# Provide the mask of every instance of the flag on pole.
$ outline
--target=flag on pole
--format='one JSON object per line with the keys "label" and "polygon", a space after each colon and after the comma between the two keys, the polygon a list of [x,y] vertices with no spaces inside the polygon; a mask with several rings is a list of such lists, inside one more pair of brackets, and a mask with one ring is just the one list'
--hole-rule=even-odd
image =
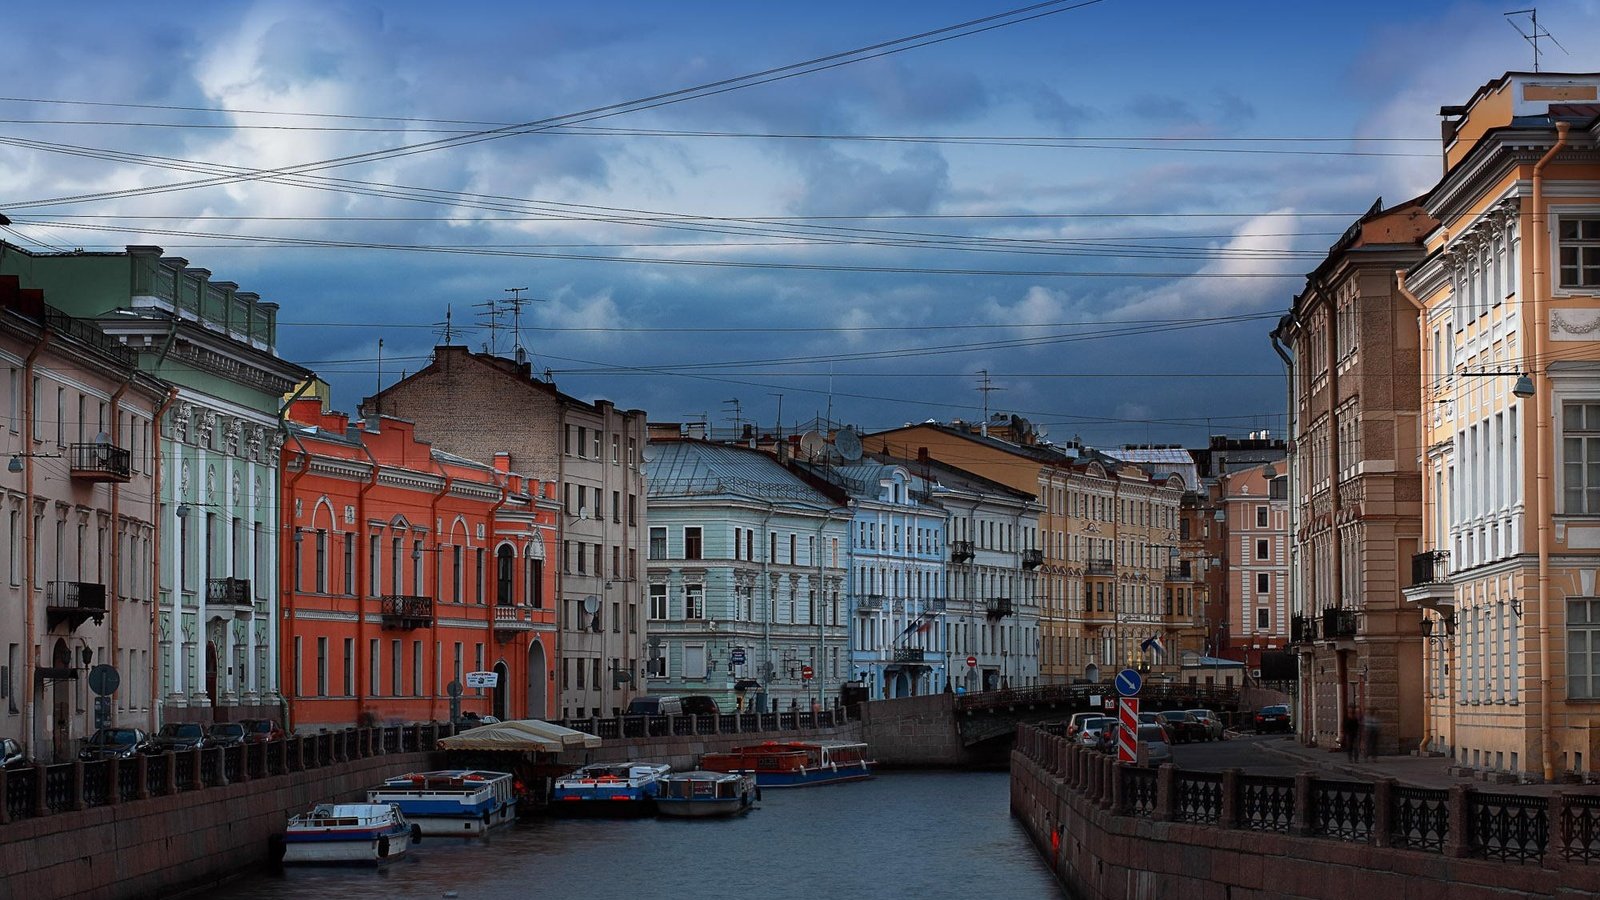
{"label": "flag on pole", "polygon": [[897,637],[905,637],[914,633],[925,631],[933,625],[937,613],[930,610],[925,610],[912,619]]}
{"label": "flag on pole", "polygon": [[1158,657],[1164,658],[1164,645],[1158,632],[1144,641],[1140,646],[1142,651],[1152,652]]}

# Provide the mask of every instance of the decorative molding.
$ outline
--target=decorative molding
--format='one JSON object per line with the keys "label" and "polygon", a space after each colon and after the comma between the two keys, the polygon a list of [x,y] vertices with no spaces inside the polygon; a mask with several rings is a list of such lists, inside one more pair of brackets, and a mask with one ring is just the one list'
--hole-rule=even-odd
{"label": "decorative molding", "polygon": [[1600,310],[1563,309],[1551,311],[1549,321],[1549,336],[1552,341],[1570,341],[1600,340],[1600,315]]}

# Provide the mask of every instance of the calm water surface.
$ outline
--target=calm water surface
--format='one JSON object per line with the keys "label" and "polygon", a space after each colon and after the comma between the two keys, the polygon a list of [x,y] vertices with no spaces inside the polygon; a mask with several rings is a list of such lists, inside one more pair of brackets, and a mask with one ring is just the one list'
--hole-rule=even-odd
{"label": "calm water surface", "polygon": [[233,898],[443,898],[449,891],[462,900],[541,897],[592,900],[749,897],[776,900],[852,900],[856,898],[1058,898],[1062,894],[1009,812],[1006,773],[888,773],[866,782],[789,790],[765,790],[759,808],[744,817],[720,820],[548,820],[497,831],[484,841],[427,838],[404,858],[383,868],[292,868],[275,875],[256,875],[225,885],[218,894]]}

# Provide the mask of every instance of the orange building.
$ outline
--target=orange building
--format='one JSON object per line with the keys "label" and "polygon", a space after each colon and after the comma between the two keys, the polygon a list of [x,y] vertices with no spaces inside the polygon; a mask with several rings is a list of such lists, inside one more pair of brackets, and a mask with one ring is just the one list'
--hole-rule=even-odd
{"label": "orange building", "polygon": [[410,422],[387,417],[352,424],[346,414],[328,411],[322,399],[308,398],[290,404],[288,438],[283,449],[282,688],[293,729],[302,731],[361,722],[411,722],[449,719],[451,682],[466,684],[469,672],[494,672],[498,677],[493,688],[465,688],[460,711],[510,718],[549,718],[554,704],[556,604],[555,567],[545,562],[556,537],[556,487],[509,472],[508,455],[498,453],[493,466],[451,455],[417,439]]}

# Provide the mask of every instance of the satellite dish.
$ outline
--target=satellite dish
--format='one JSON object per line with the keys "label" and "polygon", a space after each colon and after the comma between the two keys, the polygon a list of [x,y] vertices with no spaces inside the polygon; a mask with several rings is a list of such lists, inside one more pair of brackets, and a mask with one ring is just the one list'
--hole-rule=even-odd
{"label": "satellite dish", "polygon": [[707,620],[706,626],[708,631],[717,631],[718,623],[714,620]]}
{"label": "satellite dish", "polygon": [[111,437],[106,431],[100,431],[94,436],[94,444],[111,444]]}
{"label": "satellite dish", "polygon": [[644,445],[641,452],[643,460],[647,462],[653,461],[658,455],[658,451],[652,442],[647,440]]}
{"label": "satellite dish", "polygon": [[583,609],[588,613],[592,614],[598,612],[601,603],[595,595],[588,595],[583,601]]}
{"label": "satellite dish", "polygon": [[799,449],[804,456],[814,459],[822,455],[826,449],[826,441],[816,430],[804,432],[799,443]]}
{"label": "satellite dish", "polygon": [[860,438],[853,429],[847,427],[836,434],[834,440],[834,447],[845,461],[856,461],[862,457],[863,449]]}

